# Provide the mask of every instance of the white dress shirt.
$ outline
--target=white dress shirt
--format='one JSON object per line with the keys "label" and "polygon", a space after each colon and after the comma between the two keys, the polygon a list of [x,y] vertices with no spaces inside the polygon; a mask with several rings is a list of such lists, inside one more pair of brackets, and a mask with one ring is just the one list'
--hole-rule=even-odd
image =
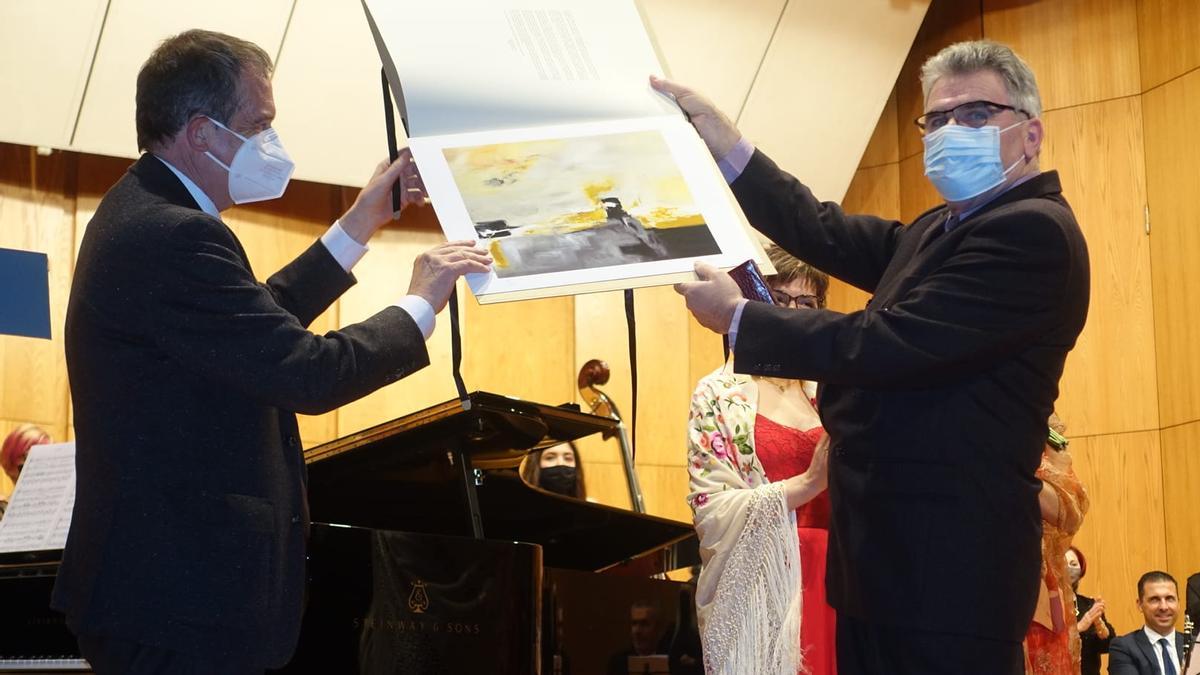
{"label": "white dress shirt", "polygon": [[1169,635],[1164,636],[1156,632],[1148,626],[1143,626],[1143,630],[1147,638],[1150,642],[1152,650],[1156,657],[1160,673],[1166,673],[1163,660],[1163,652],[1160,640],[1166,639],[1169,645],[1168,652],[1176,674],[1182,674],[1181,667],[1176,646],[1176,633],[1173,629]]}
{"label": "white dress shirt", "polygon": [[[335,221],[320,239],[322,243],[342,269],[348,273],[368,251],[368,247],[357,242],[342,229],[339,221]],[[395,305],[409,314],[417,324],[426,340],[431,336],[436,324],[435,312],[429,302],[417,295],[408,295],[398,301]],[[206,193],[187,176],[167,161],[156,155],[159,160],[178,178],[202,210],[215,218],[220,219],[220,213]]]}

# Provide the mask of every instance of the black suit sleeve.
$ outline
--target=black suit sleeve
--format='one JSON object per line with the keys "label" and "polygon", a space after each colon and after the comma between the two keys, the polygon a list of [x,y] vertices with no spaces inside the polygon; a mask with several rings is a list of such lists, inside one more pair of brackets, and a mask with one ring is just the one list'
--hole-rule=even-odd
{"label": "black suit sleeve", "polygon": [[[267,279],[265,285],[281,308],[295,316],[302,326],[308,326],[354,283],[354,277],[343,270],[325,246],[318,240],[286,266]],[[305,292],[296,292],[301,288]]]}
{"label": "black suit sleeve", "polygon": [[150,335],[164,352],[205,377],[219,379],[263,403],[296,412],[316,415],[353,401],[428,364],[428,357],[419,328],[403,310],[391,306],[362,322],[319,336],[303,327],[329,302],[324,301],[332,291],[335,298],[346,286],[328,286],[335,275],[318,267],[325,263],[337,266],[326,251],[326,260],[305,254],[286,269],[284,282],[273,285],[282,295],[257,282],[239,255],[236,241],[218,220],[194,216],[170,228],[161,246],[162,254],[148,264],[155,265],[156,286],[148,290]]}
{"label": "black suit sleeve", "polygon": [[779,168],[763,153],[756,151],[742,174],[731,184],[731,188],[752,226],[790,253],[829,274],[868,292],[873,292],[894,253],[903,223],[869,216],[848,215],[835,203],[818,201],[807,187]]}
{"label": "black suit sleeve", "polygon": [[1137,648],[1132,639],[1125,636],[1113,640],[1109,648],[1108,671],[1109,675],[1141,675],[1138,669],[1134,653]]}
{"label": "black suit sleeve", "polygon": [[1072,252],[1060,224],[1044,211],[1025,210],[1017,216],[978,221],[953,255],[894,304],[846,314],[825,310],[793,311],[756,302],[747,303],[738,328],[735,363],[738,372],[810,379],[830,384],[885,388],[920,383],[934,386],[981,372],[1021,351],[1058,325],[1065,304]]}

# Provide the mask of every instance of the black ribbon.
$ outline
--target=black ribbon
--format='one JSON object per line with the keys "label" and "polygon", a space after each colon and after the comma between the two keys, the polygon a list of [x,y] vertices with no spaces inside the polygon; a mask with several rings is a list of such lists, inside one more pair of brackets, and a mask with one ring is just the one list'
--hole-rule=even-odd
{"label": "black ribbon", "polygon": [[629,438],[631,461],[636,458],[636,438],[638,407],[638,385],[636,328],[634,298],[633,289],[625,289],[624,294],[624,300],[627,325],[630,362],[631,384],[631,403],[632,407]]}

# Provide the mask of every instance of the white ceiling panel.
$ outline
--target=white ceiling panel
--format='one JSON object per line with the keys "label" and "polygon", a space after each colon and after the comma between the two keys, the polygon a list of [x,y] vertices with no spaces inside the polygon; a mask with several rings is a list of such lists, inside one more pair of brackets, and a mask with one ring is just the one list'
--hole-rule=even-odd
{"label": "white ceiling panel", "polygon": [[198,3],[175,0],[111,0],[71,148],[79,151],[122,157],[136,157],[138,153],[134,118],[136,78],[141,65],[163,39],[188,29],[199,28],[224,32],[256,43],[273,57],[277,57],[294,0],[208,0]]}
{"label": "white ceiling panel", "polygon": [[639,0],[642,10],[671,78],[703,93],[730,116],[735,118],[747,95],[785,5],[784,0],[741,0],[737,3],[726,0]]}
{"label": "white ceiling panel", "polygon": [[840,201],[844,196],[929,5],[927,0],[879,0],[848,2],[844,0],[789,0],[781,23],[745,105],[738,127],[746,136],[784,168],[808,185],[819,199]]}
{"label": "white ceiling panel", "polygon": [[6,100],[0,108],[0,141],[29,145],[66,147],[74,127],[108,2],[104,0],[14,0],[0,3],[0,61],[4,66],[0,71],[0,91],[6,92]]}
{"label": "white ceiling panel", "polygon": [[[361,3],[356,0],[298,0],[280,55],[273,83],[277,112],[275,127],[297,165],[295,177],[304,180],[359,187],[365,184],[375,165],[387,155],[380,71],[381,63]],[[403,146],[403,129],[397,129]]]}

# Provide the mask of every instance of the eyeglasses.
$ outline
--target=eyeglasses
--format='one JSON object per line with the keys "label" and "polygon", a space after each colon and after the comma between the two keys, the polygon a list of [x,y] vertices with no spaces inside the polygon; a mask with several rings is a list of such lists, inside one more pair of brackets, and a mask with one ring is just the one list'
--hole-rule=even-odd
{"label": "eyeglasses", "polygon": [[938,129],[946,125],[952,117],[957,125],[975,128],[980,128],[987,124],[993,116],[1005,110],[1024,114],[1028,117],[1033,118],[1031,114],[1024,110],[1012,106],[981,100],[961,104],[949,110],[928,112],[916,118],[913,123],[923,132],[927,133]]}
{"label": "eyeglasses", "polygon": [[773,300],[776,305],[783,307],[787,307],[792,304],[799,309],[818,309],[820,305],[818,296],[807,294],[802,294],[794,296],[788,294],[782,291],[771,289],[771,295]]}

